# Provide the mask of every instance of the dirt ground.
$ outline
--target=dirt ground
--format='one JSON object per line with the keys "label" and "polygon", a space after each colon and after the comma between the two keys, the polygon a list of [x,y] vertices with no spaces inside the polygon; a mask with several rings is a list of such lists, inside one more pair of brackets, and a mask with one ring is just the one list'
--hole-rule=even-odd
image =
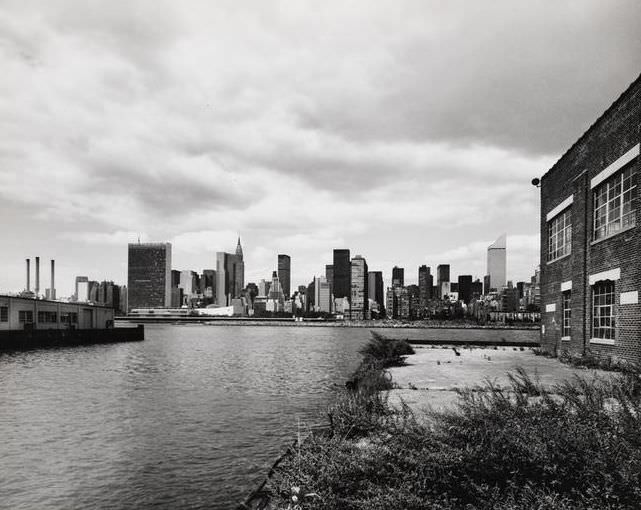
{"label": "dirt ground", "polygon": [[610,377],[612,373],[598,370],[574,368],[561,363],[557,360],[535,355],[532,350],[508,347],[467,349],[436,346],[414,346],[417,353],[407,358],[408,365],[390,369],[393,381],[398,388],[390,391],[390,403],[397,405],[401,399],[415,411],[438,410],[454,407],[458,399],[456,389],[483,385],[488,380],[502,387],[509,387],[509,380],[507,374],[514,371],[518,366],[524,368],[528,374],[549,388],[565,380],[578,376],[583,378]]}

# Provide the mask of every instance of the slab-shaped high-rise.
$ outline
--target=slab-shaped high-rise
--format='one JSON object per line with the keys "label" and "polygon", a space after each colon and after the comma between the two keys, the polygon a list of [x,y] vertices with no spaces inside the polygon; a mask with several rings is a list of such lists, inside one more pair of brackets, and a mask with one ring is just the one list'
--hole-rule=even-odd
{"label": "slab-shaped high-rise", "polygon": [[291,296],[291,291],[290,287],[291,281],[291,256],[284,254],[278,254],[278,275],[280,283],[285,299],[289,299]]}
{"label": "slab-shaped high-rise", "polygon": [[350,249],[334,249],[333,254],[333,276],[334,280],[333,289],[334,297],[339,298],[350,297],[351,291],[351,274]]}
{"label": "slab-shaped high-rise", "polygon": [[171,306],[171,258],[172,248],[170,243],[129,243],[128,248],[128,309],[141,308],[162,308]]}

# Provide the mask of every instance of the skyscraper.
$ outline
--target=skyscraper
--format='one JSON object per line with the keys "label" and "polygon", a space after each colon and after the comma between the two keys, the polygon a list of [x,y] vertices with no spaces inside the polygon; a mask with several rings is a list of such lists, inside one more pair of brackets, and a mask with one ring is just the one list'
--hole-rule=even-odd
{"label": "skyscraper", "polygon": [[394,266],[392,272],[392,285],[393,287],[400,286],[404,286],[404,268],[398,267],[399,266]]}
{"label": "skyscraper", "polygon": [[365,259],[361,255],[356,255],[351,262],[351,285],[350,316],[352,320],[365,320],[369,319],[368,306],[368,267]]}
{"label": "skyscraper", "polygon": [[350,297],[351,293],[351,274],[350,249],[334,249],[333,254],[333,261],[334,279],[333,290],[335,298],[339,298]]}
{"label": "skyscraper", "polygon": [[431,274],[431,268],[425,265],[419,266],[418,275],[419,297],[419,307],[423,309],[428,306],[429,301],[432,297],[433,277]]}
{"label": "skyscraper", "polygon": [[241,293],[244,287],[244,267],[243,252],[239,236],[235,254],[231,254],[223,252],[218,252],[216,258],[216,303],[220,306],[231,306],[231,299],[236,299],[241,297]]}
{"label": "skyscraper", "polygon": [[171,243],[129,243],[128,248],[128,310],[136,308],[162,308],[171,306]]}
{"label": "skyscraper", "polygon": [[384,304],[384,288],[383,275],[381,271],[368,271],[368,299],[375,303],[377,303],[379,312],[385,311]]}
{"label": "skyscraper", "polygon": [[203,294],[206,304],[210,304],[215,302],[216,278],[216,271],[212,269],[203,269],[201,280],[201,291]]}
{"label": "skyscraper", "polygon": [[314,311],[321,312],[330,313],[330,289],[329,284],[325,276],[315,277],[314,282],[314,287],[315,297],[314,299],[315,307]]}
{"label": "skyscraper", "polygon": [[441,298],[441,299],[445,297],[445,295],[449,294],[450,288],[450,264],[442,264],[437,266],[437,297]]}
{"label": "skyscraper", "polygon": [[290,291],[291,275],[291,259],[289,255],[283,254],[278,254],[278,275],[279,279],[285,298],[288,299],[291,295]]}
{"label": "skyscraper", "polygon": [[334,266],[330,264],[325,266],[325,276],[327,281],[329,285],[330,293],[330,298],[332,311],[333,313],[334,301],[334,287],[333,289],[334,281]]}
{"label": "skyscraper", "polygon": [[472,275],[458,275],[458,290],[459,300],[464,302],[465,304],[469,304],[472,298],[473,293],[472,288],[473,279]]}
{"label": "skyscraper", "polygon": [[488,247],[487,252],[487,274],[489,277],[489,289],[494,289],[500,292],[506,285],[506,235],[504,234],[498,238],[495,242]]}

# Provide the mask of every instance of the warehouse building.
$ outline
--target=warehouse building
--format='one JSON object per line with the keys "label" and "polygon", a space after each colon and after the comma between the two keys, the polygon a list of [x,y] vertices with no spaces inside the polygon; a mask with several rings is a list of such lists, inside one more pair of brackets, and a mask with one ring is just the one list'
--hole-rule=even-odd
{"label": "warehouse building", "polygon": [[0,331],[19,330],[76,329],[97,329],[112,328],[114,323],[114,308],[91,305],[84,303],[69,303],[39,299],[0,295]]}
{"label": "warehouse building", "polygon": [[641,241],[638,178],[641,168],[640,146],[641,140],[641,75],[579,139],[541,179],[541,275],[542,345],[547,351],[559,354],[565,350],[579,355],[589,352],[599,356],[641,362],[641,307],[638,300],[641,287]]}

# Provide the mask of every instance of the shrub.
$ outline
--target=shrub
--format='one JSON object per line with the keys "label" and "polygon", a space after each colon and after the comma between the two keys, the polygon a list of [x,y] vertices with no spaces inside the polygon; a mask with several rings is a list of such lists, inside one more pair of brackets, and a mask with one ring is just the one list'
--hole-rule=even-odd
{"label": "shrub", "polygon": [[458,410],[432,415],[429,423],[417,421],[407,408],[392,411],[385,398],[362,392],[347,392],[334,416],[336,434],[328,437],[315,436],[301,447],[298,465],[293,457],[279,468],[270,486],[281,509],[286,507],[287,495],[292,486],[303,486],[305,491],[316,496],[302,500],[301,508],[338,509],[418,509],[422,508],[539,509],[637,508],[641,497],[641,379],[638,374],[626,373],[609,380],[588,381],[578,378],[548,390],[521,370],[511,375],[510,388],[499,388],[487,382],[484,386],[462,390]]}
{"label": "shrub", "polygon": [[414,349],[406,340],[392,339],[386,337],[374,331],[370,331],[372,338],[360,351],[363,356],[363,364],[377,366],[381,368],[386,368],[405,364],[405,357],[415,353]]}

